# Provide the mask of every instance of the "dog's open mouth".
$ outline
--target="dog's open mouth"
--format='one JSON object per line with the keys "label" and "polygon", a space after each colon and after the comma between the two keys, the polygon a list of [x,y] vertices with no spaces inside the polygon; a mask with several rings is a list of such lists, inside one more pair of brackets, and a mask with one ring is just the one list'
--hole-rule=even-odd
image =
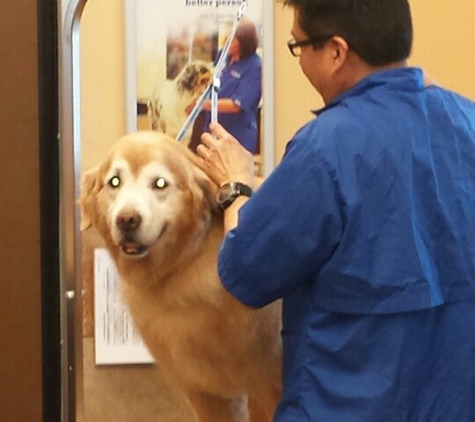
{"label": "dog's open mouth", "polygon": [[137,241],[140,236],[138,236],[134,233],[125,232],[121,233],[121,238],[117,245],[122,249],[122,253],[131,258],[143,258],[148,254],[150,249],[157,241],[163,234],[166,230],[167,224],[164,224],[160,232],[156,238],[151,242],[150,238],[146,244]]}
{"label": "dog's open mouth", "polygon": [[147,254],[149,249],[147,246],[137,243],[130,241],[125,241],[121,244],[121,248],[124,253],[129,256],[134,257],[143,257]]}

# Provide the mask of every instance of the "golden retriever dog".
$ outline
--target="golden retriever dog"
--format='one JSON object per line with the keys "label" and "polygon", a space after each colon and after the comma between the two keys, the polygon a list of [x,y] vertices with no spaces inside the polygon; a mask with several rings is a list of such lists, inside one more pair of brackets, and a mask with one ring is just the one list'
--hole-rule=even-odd
{"label": "golden retriever dog", "polygon": [[[203,61],[197,60],[188,63],[173,80],[166,80],[162,88],[154,94],[148,104],[148,114],[150,123],[152,130],[160,131],[168,135],[173,138],[177,137],[193,108],[196,102],[206,89],[210,82],[212,77],[212,66]],[[191,127],[181,141],[188,146],[191,136]]]}
{"label": "golden retriever dog", "polygon": [[129,134],[120,139],[101,163],[82,177],[80,203],[82,214],[82,230],[93,225],[103,238],[121,276],[123,298],[145,343],[163,371],[186,395],[199,422],[262,422],[271,420],[281,393],[281,331],[280,303],[275,303],[261,309],[251,309],[238,302],[223,288],[217,273],[217,255],[223,237],[222,214],[215,208],[216,187],[201,169],[200,159],[180,143],[158,132],[145,131]]}

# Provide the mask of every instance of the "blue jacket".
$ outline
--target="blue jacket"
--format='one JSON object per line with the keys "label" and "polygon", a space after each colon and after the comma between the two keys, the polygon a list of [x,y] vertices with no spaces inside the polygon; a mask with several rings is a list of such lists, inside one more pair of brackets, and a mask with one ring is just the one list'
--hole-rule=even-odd
{"label": "blue jacket", "polygon": [[238,227],[227,235],[220,252],[219,269],[224,286],[238,299],[249,306],[259,307],[283,297],[284,395],[274,421],[359,422],[475,422],[475,241],[475,104],[467,99],[436,86],[425,88],[421,70],[414,68],[403,68],[372,74],[322,109],[316,118],[299,131],[289,145],[282,162],[240,212]]}

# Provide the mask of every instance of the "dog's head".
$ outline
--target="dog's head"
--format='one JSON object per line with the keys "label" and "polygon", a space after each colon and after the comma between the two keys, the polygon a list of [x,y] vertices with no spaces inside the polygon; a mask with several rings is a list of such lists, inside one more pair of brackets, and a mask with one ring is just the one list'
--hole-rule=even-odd
{"label": "dog's head", "polygon": [[81,193],[79,201],[82,216],[81,229],[85,229],[90,226],[95,226],[110,248],[125,257],[142,258],[146,256],[154,249],[176,248],[176,242],[189,242],[206,235],[214,210],[214,199],[217,188],[198,166],[199,160],[192,152],[178,142],[161,133],[151,132],[136,132],[125,136],[118,141],[100,164],[84,174],[81,184]]}
{"label": "dog's head", "polygon": [[189,92],[197,96],[201,95],[209,84],[213,74],[212,67],[208,63],[198,60],[197,61],[193,61],[187,64],[178,75],[176,79],[179,90]]}

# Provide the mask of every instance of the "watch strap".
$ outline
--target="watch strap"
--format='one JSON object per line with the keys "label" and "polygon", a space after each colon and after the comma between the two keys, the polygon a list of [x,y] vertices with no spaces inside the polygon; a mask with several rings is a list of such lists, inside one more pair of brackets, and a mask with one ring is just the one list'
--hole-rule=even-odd
{"label": "watch strap", "polygon": [[235,200],[238,196],[244,196],[251,197],[253,193],[252,188],[245,184],[240,182],[230,182],[225,184],[221,187],[220,192],[225,191],[229,192],[225,198],[219,198],[217,206],[219,210],[224,210],[228,208]]}

